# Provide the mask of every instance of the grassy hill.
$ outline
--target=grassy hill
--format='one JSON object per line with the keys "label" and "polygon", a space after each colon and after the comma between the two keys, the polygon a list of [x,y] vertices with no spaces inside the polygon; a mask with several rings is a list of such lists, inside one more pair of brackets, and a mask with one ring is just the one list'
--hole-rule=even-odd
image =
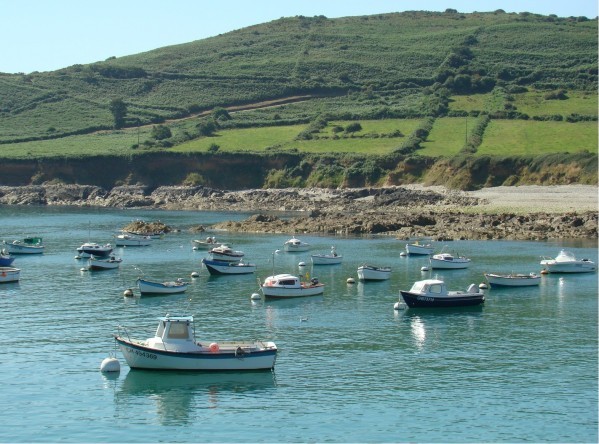
{"label": "grassy hill", "polygon": [[[404,156],[435,158],[451,156],[542,156],[557,152],[597,154],[597,19],[494,12],[464,14],[449,9],[443,13],[411,12],[331,19],[322,16],[284,18],[202,40],[86,65],[76,65],[52,72],[24,74],[0,74],[0,157],[11,159],[83,158],[99,155],[136,157],[158,152],[217,154],[240,152],[271,155],[276,152],[324,155]],[[116,101],[126,108],[118,123],[111,107]],[[360,129],[346,130],[356,122]],[[596,181],[596,167],[589,177]]]}

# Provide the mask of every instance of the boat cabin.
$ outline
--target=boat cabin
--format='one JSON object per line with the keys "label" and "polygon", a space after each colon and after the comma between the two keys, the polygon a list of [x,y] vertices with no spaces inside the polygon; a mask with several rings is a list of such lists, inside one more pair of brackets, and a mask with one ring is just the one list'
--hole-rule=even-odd
{"label": "boat cabin", "polygon": [[447,294],[447,289],[444,281],[433,279],[424,280],[415,282],[410,290],[411,293],[416,293],[436,295],[442,295]]}
{"label": "boat cabin", "polygon": [[153,347],[165,348],[168,343],[168,350],[175,350],[183,348],[188,348],[190,343],[194,345],[195,337],[195,333],[193,316],[173,316],[167,315],[164,317],[159,318],[159,323],[154,338],[148,339],[148,346]]}
{"label": "boat cabin", "polygon": [[300,281],[298,277],[288,274],[278,274],[280,275],[270,276],[265,279],[264,286],[269,286],[286,287],[295,288],[300,287]]}

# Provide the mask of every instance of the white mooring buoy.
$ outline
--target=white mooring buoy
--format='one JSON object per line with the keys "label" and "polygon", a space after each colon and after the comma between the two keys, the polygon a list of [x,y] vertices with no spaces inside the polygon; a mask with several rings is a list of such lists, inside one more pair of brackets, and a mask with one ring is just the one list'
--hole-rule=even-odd
{"label": "white mooring buoy", "polygon": [[251,300],[259,300],[261,297],[259,293],[253,293],[251,296]]}
{"label": "white mooring buoy", "polygon": [[191,277],[194,278],[195,278],[199,277],[199,273],[194,271],[194,272],[191,273]]}
{"label": "white mooring buoy", "polygon": [[123,296],[129,297],[133,296],[133,292],[132,289],[126,289],[123,294],[125,295]]}
{"label": "white mooring buoy", "polygon": [[405,303],[401,302],[396,302],[394,305],[394,309],[397,310],[402,310],[406,308],[406,307]]}
{"label": "white mooring buoy", "polygon": [[405,257],[406,256],[406,252],[400,252],[400,257]]}
{"label": "white mooring buoy", "polygon": [[484,283],[479,284],[479,289],[486,289],[488,288],[487,284],[483,282]]}
{"label": "white mooring buoy", "polygon": [[349,284],[354,284],[355,282],[354,278],[350,277],[345,281]]}
{"label": "white mooring buoy", "polygon": [[299,268],[300,267],[304,267],[306,265],[305,262],[302,261],[298,263]]}
{"label": "white mooring buoy", "polygon": [[117,358],[113,357],[108,357],[103,360],[100,366],[100,370],[103,372],[119,372],[120,370],[120,363]]}
{"label": "white mooring buoy", "polygon": [[421,268],[421,272],[422,271],[424,272],[429,271],[429,267],[427,266],[422,266]]}

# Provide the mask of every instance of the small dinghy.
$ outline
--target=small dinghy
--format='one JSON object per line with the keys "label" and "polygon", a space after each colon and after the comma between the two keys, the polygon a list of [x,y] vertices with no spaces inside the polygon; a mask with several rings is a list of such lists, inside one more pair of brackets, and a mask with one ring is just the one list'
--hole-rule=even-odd
{"label": "small dinghy", "polygon": [[189,284],[183,280],[184,279],[179,278],[174,281],[170,281],[162,282],[152,281],[141,278],[137,278],[137,284],[141,294],[173,294],[182,293],[186,291]]}
{"label": "small dinghy", "polygon": [[534,273],[526,274],[516,274],[512,273],[508,274],[484,273],[485,278],[491,287],[500,287],[498,286],[509,287],[535,286],[540,284],[541,276]]}

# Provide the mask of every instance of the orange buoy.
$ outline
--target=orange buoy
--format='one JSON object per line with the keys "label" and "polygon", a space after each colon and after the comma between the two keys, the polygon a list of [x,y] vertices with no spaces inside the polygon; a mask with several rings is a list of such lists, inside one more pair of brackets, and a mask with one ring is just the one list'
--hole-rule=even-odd
{"label": "orange buoy", "polygon": [[219,350],[219,345],[216,343],[211,343],[209,347],[209,350],[214,353],[218,352]]}

